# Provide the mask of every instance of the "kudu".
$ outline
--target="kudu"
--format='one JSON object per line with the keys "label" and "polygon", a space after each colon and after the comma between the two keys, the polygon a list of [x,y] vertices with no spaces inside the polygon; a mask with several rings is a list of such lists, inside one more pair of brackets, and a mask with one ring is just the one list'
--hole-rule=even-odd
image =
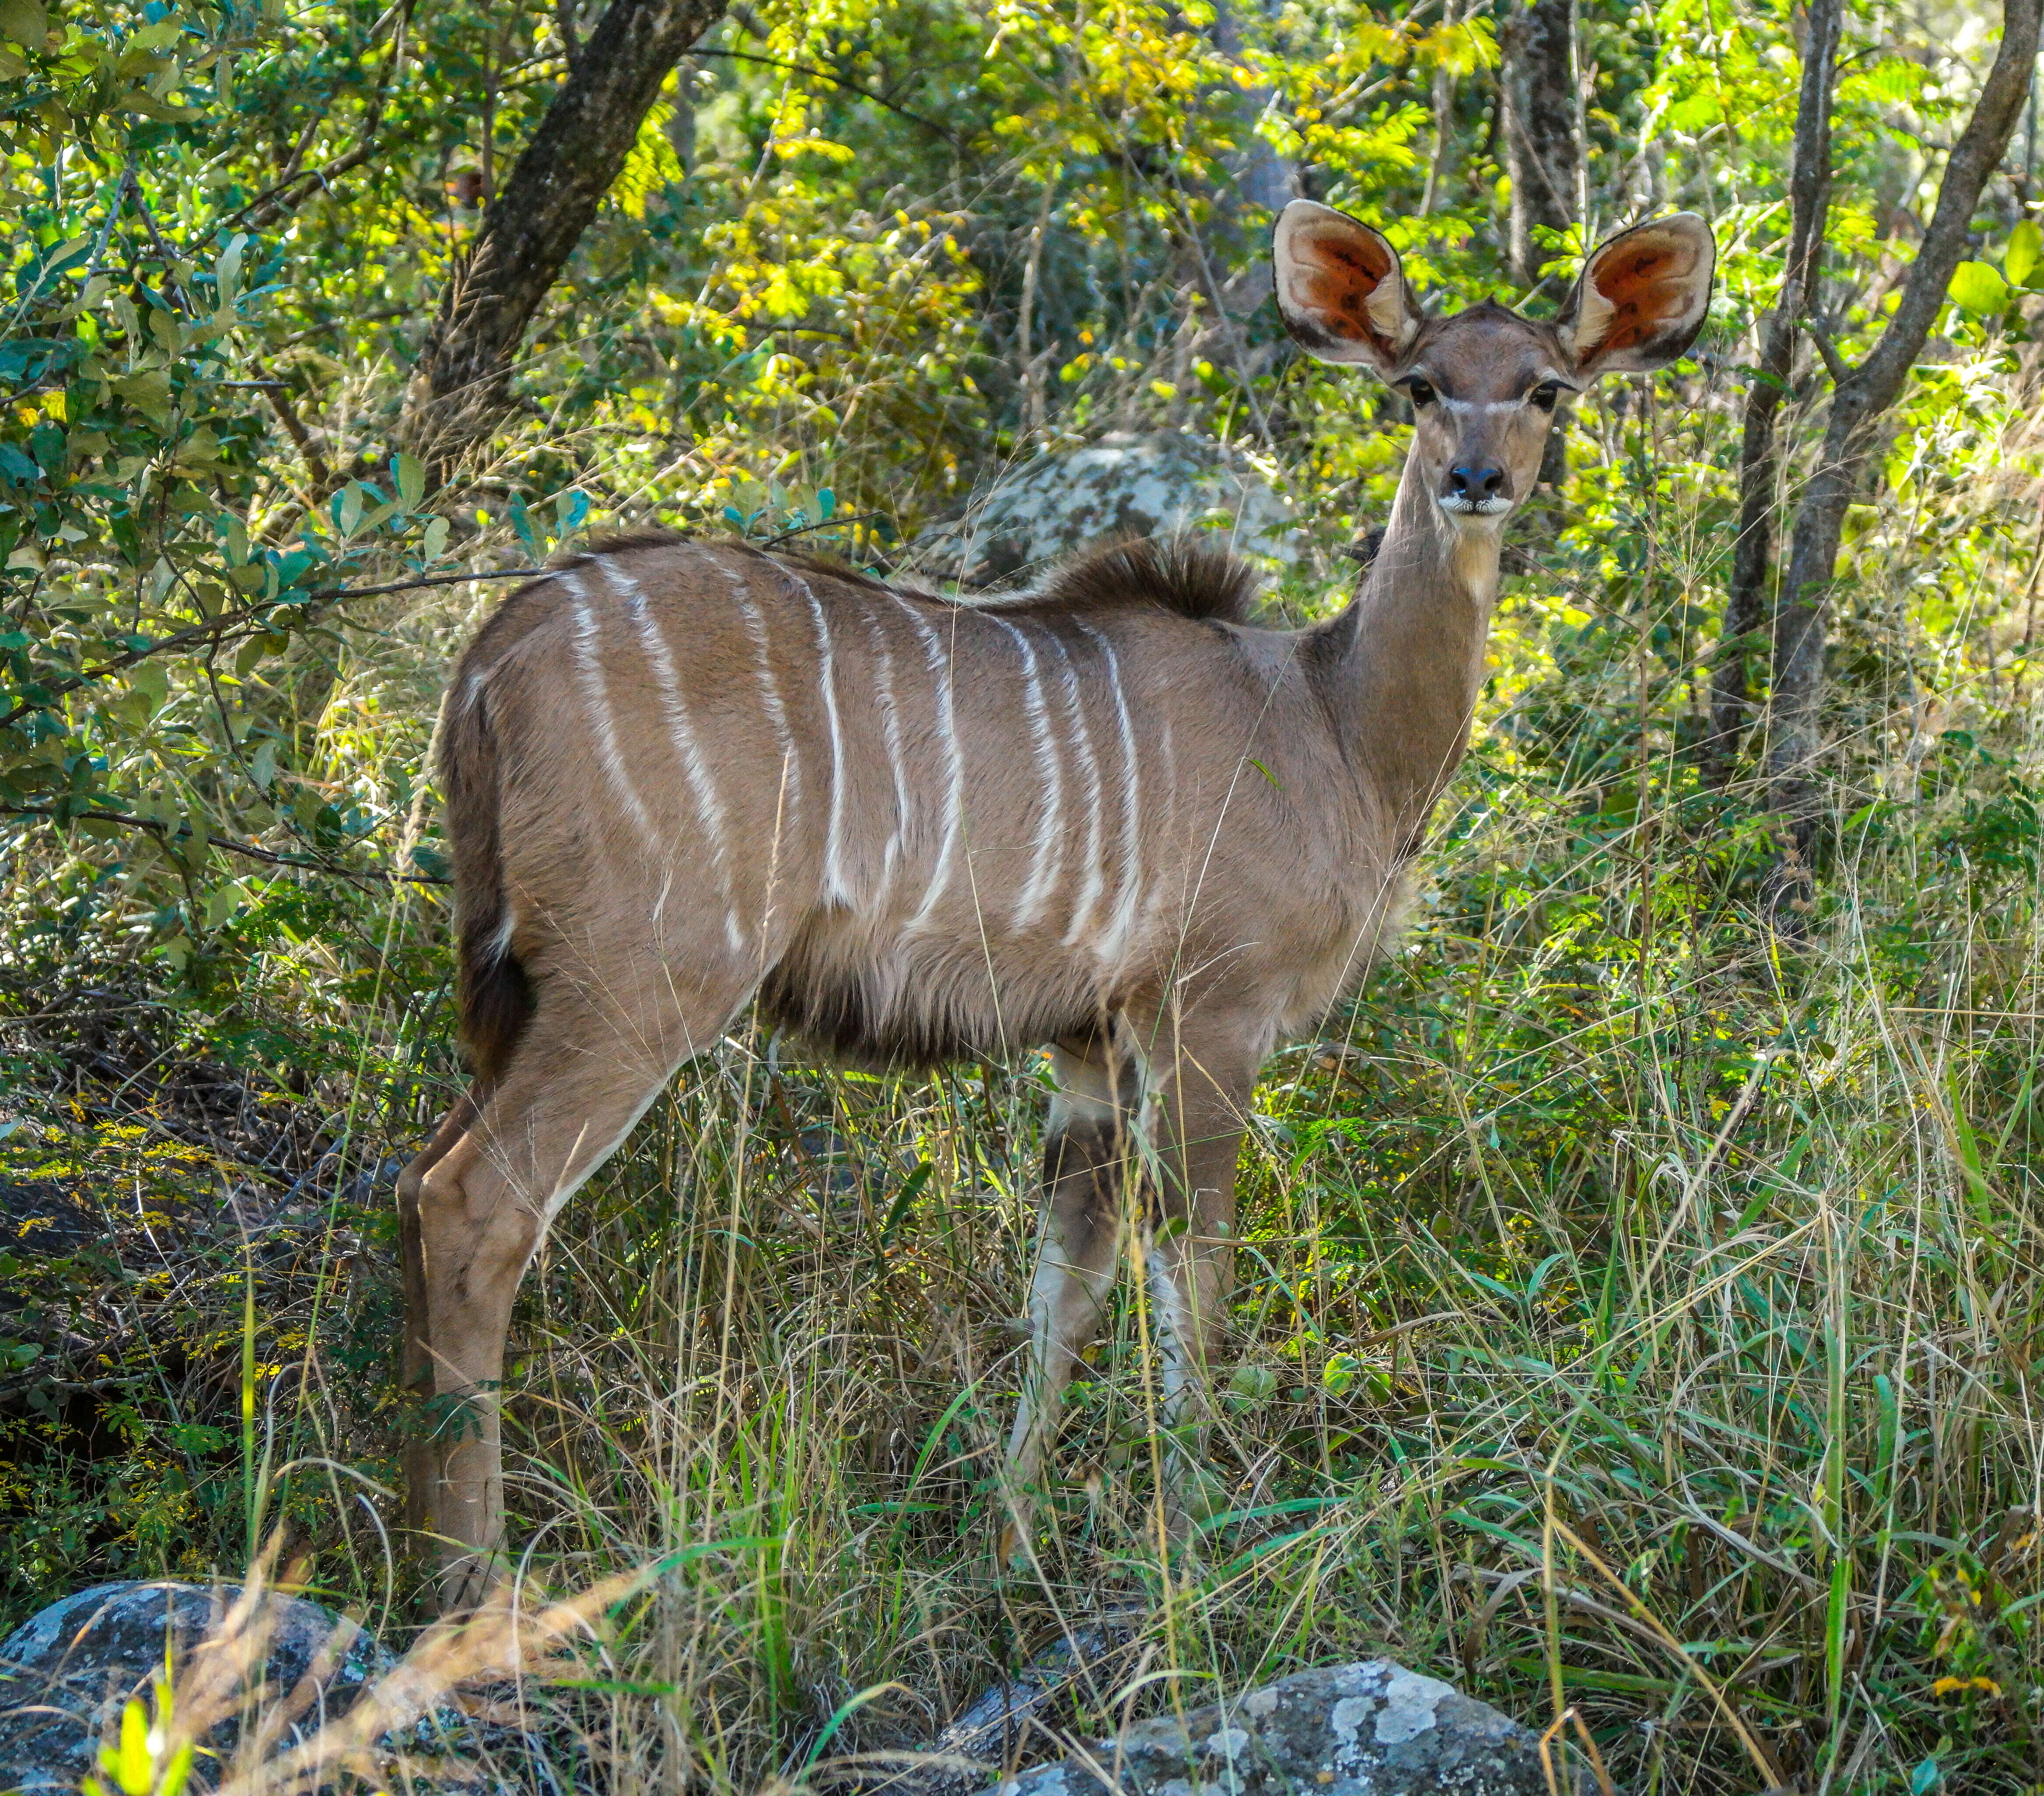
{"label": "kudu", "polygon": [[551,1220],[690,1056],[716,1041],[746,1002],[832,1052],[899,1066],[1053,1045],[1043,1235],[1007,1486],[1017,1521],[1051,1439],[1062,1388],[1101,1321],[1124,1239],[1124,1167],[1135,1167],[1168,1409],[1190,1421],[1230,1291],[1236,1156],[1255,1075],[1279,1039],[1312,1026],[1396,929],[1430,812],[1466,747],[1497,582],[1502,524],[1534,482],[1557,399],[1602,373],[1654,369],[1686,350],[1706,316],[1715,253],[1708,229],[1686,213],[1633,228],[1596,251],[1560,319],[1535,322],[1489,301],[1445,317],[1424,315],[1386,237],[1333,209],[1294,202],[1275,229],[1276,290],[1285,322],[1313,356],[1369,367],[1412,400],[1416,428],[1382,545],[1354,602],[1330,621],[1293,633],[1247,622],[1253,580],[1239,563],[1181,543],[1126,544],[1080,560],[1028,596],[970,605],[895,588],[820,562],[717,542],[627,538],[572,560],[507,600],[463,656],[444,704],[440,765],[454,856],[463,1023],[475,1083],[399,1182],[408,1310],[406,1375],[441,1421],[412,1451],[413,1514],[444,1542],[443,1602],[465,1606],[498,1575],[501,1514],[498,1390],[513,1293]]}

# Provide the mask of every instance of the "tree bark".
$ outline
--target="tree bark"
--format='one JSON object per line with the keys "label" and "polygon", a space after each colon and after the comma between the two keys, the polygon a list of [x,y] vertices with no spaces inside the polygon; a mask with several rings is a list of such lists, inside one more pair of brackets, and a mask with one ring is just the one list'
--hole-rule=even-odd
{"label": "tree bark", "polygon": [[594,29],[574,51],[572,68],[500,191],[492,195],[475,240],[449,281],[417,367],[402,433],[438,484],[463,456],[485,440],[510,406],[509,379],[525,331],[620,172],[669,71],[723,14],[727,0],[613,0]]}
{"label": "tree bark", "polygon": [[1794,521],[1783,599],[1775,613],[1766,752],[1770,802],[1784,829],[1785,860],[1773,892],[1775,918],[1792,934],[1800,933],[1793,918],[1807,907],[1819,805],[1815,767],[1821,744],[1820,719],[1829,601],[1846,511],[1866,475],[1882,415],[1895,403],[1942,308],[1953,273],[1968,247],[1968,229],[1987,180],[2005,152],[2029,91],[2038,47],[2041,0],[2005,0],[2002,39],[1973,113],[1950,155],[1934,213],[1890,322],[1865,360],[1856,369],[1840,366],[1819,463],[1803,491]]}
{"label": "tree bark", "polygon": [[1771,559],[1773,507],[1779,458],[1776,444],[1776,419],[1789,383],[1801,321],[1814,303],[1819,274],[1831,175],[1831,128],[1842,0],[1813,0],[1809,10],[1796,121],[1789,171],[1790,225],[1780,296],[1767,323],[1744,414],[1740,477],[1741,513],[1712,686],[1710,737],[1704,752],[1707,770],[1719,784],[1730,778],[1746,721],[1750,695],[1747,664],[1749,640],[1764,623]]}
{"label": "tree bark", "polygon": [[1514,276],[1523,287],[1534,286],[1549,252],[1535,240],[1535,227],[1562,231],[1577,221],[1584,152],[1578,129],[1573,0],[1527,0],[1499,30],[1505,163],[1511,185],[1509,257]]}

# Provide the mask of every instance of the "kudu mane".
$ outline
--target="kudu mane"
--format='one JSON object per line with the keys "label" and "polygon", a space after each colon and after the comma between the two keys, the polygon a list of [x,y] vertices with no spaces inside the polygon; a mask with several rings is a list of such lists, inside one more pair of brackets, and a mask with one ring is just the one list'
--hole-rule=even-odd
{"label": "kudu mane", "polygon": [[750,555],[761,555],[781,565],[938,606],[1016,613],[1147,606],[1189,618],[1246,623],[1255,609],[1260,583],[1254,569],[1239,556],[1214,544],[1181,532],[1162,537],[1111,538],[1081,548],[1051,567],[1038,583],[1024,590],[977,598],[944,594],[916,583],[883,581],[833,556],[800,549],[766,548],[661,528],[644,528],[606,535],[563,564],[572,567],[607,555],[644,548],[668,548],[702,539]]}

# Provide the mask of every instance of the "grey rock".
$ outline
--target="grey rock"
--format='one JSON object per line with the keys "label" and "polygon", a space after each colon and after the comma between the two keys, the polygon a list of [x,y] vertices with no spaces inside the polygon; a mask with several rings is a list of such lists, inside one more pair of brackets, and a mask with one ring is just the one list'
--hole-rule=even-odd
{"label": "grey rock", "polygon": [[943,1762],[941,1768],[921,1771],[918,1784],[930,1796],[978,1788],[986,1780],[963,1771],[972,1761],[1006,1761],[1016,1745],[1083,1680],[1099,1687],[1102,1673],[1123,1656],[1133,1631],[1127,1618],[1116,1617],[1062,1636],[1012,1677],[992,1686],[949,1723],[934,1742],[931,1751]]}
{"label": "grey rock", "polygon": [[[1383,1659],[1308,1671],[1179,1717],[1162,1716],[1006,1780],[993,1796],[1092,1796],[1116,1789],[1129,1796],[1549,1796],[1550,1787],[1536,1733],[1448,1685]],[[1585,1759],[1558,1740],[1550,1750],[1555,1790],[1567,1796],[1596,1796],[1600,1785]]]}
{"label": "grey rock", "polygon": [[[164,1664],[167,1630],[175,1691],[178,1670],[240,1593],[234,1586],[212,1589],[172,1581],[109,1583],[81,1591],[45,1607],[0,1644],[0,1790],[71,1793],[93,1764],[98,1744],[130,1697],[143,1692]],[[341,1621],[334,1612],[306,1599],[271,1594],[267,1602],[267,1638],[265,1659],[251,1673],[251,1699],[280,1701],[294,1693]],[[362,1688],[391,1669],[394,1662],[370,1635],[363,1632],[346,1648],[282,1744],[286,1748],[346,1710]],[[231,1755],[239,1732],[231,1718],[214,1727],[206,1743],[215,1754]],[[203,1758],[194,1771],[198,1788],[211,1781]]]}
{"label": "grey rock", "polygon": [[924,533],[916,541],[911,570],[985,586],[1027,573],[1090,543],[1116,536],[1153,536],[1187,528],[1211,529],[1243,552],[1289,561],[1296,556],[1291,539],[1292,510],[1246,456],[1211,439],[1179,433],[1111,433],[1091,446],[1047,452],[999,479],[962,517]]}

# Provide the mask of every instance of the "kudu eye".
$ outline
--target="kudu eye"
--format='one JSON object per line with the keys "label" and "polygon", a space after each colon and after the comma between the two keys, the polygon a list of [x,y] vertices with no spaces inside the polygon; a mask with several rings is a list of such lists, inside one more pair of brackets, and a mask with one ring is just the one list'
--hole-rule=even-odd
{"label": "kudu eye", "polygon": [[1559,389],[1557,383],[1544,383],[1533,389],[1529,396],[1531,403],[1543,412],[1552,412],[1558,402]]}
{"label": "kudu eye", "polygon": [[1415,379],[1406,383],[1406,390],[1412,402],[1416,407],[1423,407],[1432,402],[1437,396],[1433,385],[1423,379]]}

